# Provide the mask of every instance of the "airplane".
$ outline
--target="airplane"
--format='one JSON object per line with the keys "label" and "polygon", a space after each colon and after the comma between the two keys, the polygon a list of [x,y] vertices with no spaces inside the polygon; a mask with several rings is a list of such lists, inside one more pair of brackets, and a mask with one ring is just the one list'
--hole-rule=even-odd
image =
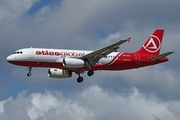
{"label": "airplane", "polygon": [[162,63],[168,61],[168,60],[169,59],[165,57],[167,56],[173,53],[174,52],[167,52],[159,55],[161,47],[164,31],[163,29],[156,29],[154,32],[147,40],[137,52],[129,53],[131,52],[117,52],[117,49],[118,51],[120,45],[128,41],[129,43],[131,38],[128,38],[124,40],[119,40],[119,41],[115,43],[95,51],[79,50],[56,49],[38,48],[25,48],[15,51],[15,53],[8,56],[7,59],[8,62],[15,65],[24,66],[28,67],[28,71],[27,76],[31,76],[32,67],[45,67],[49,68],[48,71],[48,76],[51,78],[65,78],[72,77],[72,73],[76,73],[78,75],[77,82],[80,83],[83,81],[83,77],[81,77],[81,74],[85,73],[87,71],[87,76],[92,76],[94,73],[94,71],[101,70],[113,70],[111,71],[122,70],[133,69]]}

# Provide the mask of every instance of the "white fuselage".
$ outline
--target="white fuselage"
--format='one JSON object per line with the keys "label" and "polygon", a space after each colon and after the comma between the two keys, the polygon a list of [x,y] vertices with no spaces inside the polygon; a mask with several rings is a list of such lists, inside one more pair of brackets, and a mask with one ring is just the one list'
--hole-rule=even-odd
{"label": "white fuselage", "polygon": [[[26,48],[18,50],[15,53],[7,57],[7,61],[11,62],[12,61],[17,63],[17,65],[27,66],[26,65],[28,64],[24,65],[22,64],[28,62],[36,62],[37,64],[40,63],[62,63],[63,59],[66,58],[76,58],[81,57],[87,54],[92,52],[92,51],[74,50],[59,49],[55,49],[37,48]],[[112,52],[112,53],[105,57],[99,60],[98,64],[109,64],[107,63],[113,64],[113,61],[115,62],[118,57],[115,57],[117,58],[113,60],[113,58],[116,56],[117,56],[118,52]],[[119,56],[121,55],[120,53]],[[43,67],[42,65],[41,67]],[[51,67],[50,65],[49,67]]]}

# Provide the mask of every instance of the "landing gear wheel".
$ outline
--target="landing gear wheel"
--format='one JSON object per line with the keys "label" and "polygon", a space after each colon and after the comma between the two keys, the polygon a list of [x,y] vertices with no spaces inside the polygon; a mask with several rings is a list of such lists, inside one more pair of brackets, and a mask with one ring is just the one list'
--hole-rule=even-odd
{"label": "landing gear wheel", "polygon": [[29,78],[32,74],[31,73],[32,67],[28,67],[29,73],[28,71],[27,75]]}
{"label": "landing gear wheel", "polygon": [[89,70],[87,74],[88,76],[92,76],[94,73],[94,71],[93,70]]}
{"label": "landing gear wheel", "polygon": [[31,75],[31,73],[27,73],[27,76],[30,77]]}
{"label": "landing gear wheel", "polygon": [[84,80],[83,79],[82,77],[78,77],[77,80],[78,83],[80,83]]}

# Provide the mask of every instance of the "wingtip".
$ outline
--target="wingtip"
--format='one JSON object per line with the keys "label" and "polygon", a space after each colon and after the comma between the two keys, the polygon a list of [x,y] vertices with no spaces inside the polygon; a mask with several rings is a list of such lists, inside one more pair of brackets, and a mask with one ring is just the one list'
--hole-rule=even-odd
{"label": "wingtip", "polygon": [[131,38],[132,37],[130,37],[126,39],[129,43],[130,42]]}
{"label": "wingtip", "polygon": [[173,50],[172,52],[168,52],[169,54],[173,54],[174,52]]}

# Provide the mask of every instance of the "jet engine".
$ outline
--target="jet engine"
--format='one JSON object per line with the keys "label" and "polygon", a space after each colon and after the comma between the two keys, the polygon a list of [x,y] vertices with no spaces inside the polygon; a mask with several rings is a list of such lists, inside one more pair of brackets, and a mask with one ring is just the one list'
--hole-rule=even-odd
{"label": "jet engine", "polygon": [[52,68],[48,70],[48,76],[52,78],[63,78],[72,77],[72,72],[65,70],[54,68]]}
{"label": "jet engine", "polygon": [[85,66],[85,62],[83,60],[74,58],[64,58],[63,61],[63,66],[67,68],[81,68]]}

